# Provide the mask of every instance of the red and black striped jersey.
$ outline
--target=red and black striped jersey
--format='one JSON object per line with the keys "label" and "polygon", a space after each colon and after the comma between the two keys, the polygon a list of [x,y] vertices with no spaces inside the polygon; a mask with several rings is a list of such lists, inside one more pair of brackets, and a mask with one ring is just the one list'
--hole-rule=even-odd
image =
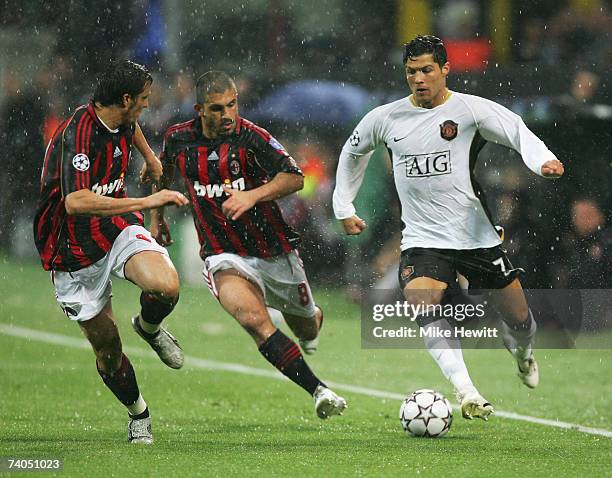
{"label": "red and black striped jersey", "polygon": [[65,197],[72,192],[82,189],[89,189],[97,194],[118,198],[127,197],[124,181],[130,159],[134,125],[120,127],[114,132],[109,130],[96,115],[93,104],[80,106],[72,116],[63,122],[55,132],[47,147],[41,177],[40,196],[34,222],[34,237],[44,270],[75,271],[91,265],[102,258],[111,248],[114,241],[121,231],[130,225],[143,225],[143,215],[139,212],[107,217],[99,217],[67,214],[64,205]]}
{"label": "red and black striped jersey", "polygon": [[202,258],[225,252],[231,252],[239,255],[266,258],[289,252],[295,248],[299,241],[299,235],[285,222],[275,201],[260,202],[233,222],[222,213],[222,203],[228,198],[222,186],[243,190],[254,189],[264,184],[280,172],[302,175],[301,171],[294,160],[280,143],[265,130],[242,118],[237,118],[235,132],[229,136],[212,140],[204,136],[200,119],[196,118],[187,122],[171,126],[165,133],[163,150],[160,158],[166,170],[178,171],[183,179],[191,204],[193,216],[201,247],[200,254]]}

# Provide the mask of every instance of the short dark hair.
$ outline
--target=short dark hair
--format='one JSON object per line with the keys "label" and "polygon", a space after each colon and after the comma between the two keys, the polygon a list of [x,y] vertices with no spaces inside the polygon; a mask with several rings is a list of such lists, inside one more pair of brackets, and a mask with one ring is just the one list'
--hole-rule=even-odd
{"label": "short dark hair", "polygon": [[198,78],[196,84],[196,103],[202,105],[206,102],[207,95],[211,93],[223,93],[229,89],[236,89],[236,86],[232,78],[223,71],[216,71],[212,70],[205,73]]}
{"label": "short dark hair", "polygon": [[432,35],[419,35],[412,40],[404,45],[403,65],[406,65],[407,60],[425,54],[432,54],[435,62],[442,68],[447,61],[447,52],[443,42],[440,38]]}
{"label": "short dark hair", "polygon": [[153,79],[151,73],[142,65],[133,62],[129,60],[119,60],[111,63],[107,70],[103,72],[98,81],[93,98],[94,103],[99,103],[103,106],[121,105],[123,101],[123,95],[128,93],[131,97],[135,97],[143,91],[147,83],[152,83]]}

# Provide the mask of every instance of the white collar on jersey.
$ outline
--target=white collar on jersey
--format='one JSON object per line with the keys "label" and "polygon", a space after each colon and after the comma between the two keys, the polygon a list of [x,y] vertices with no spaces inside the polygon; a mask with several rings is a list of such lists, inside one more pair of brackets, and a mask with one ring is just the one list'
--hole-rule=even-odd
{"label": "white collar on jersey", "polygon": [[102,124],[109,132],[113,133],[117,133],[119,132],[119,128],[118,128],[114,130],[110,129],[106,123],[102,120],[100,116],[97,116],[97,117]]}

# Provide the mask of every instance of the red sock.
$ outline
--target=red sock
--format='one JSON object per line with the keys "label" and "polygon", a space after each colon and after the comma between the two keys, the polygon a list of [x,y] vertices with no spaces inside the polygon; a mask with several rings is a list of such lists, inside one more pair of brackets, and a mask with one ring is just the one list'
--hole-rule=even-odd
{"label": "red sock", "polygon": [[324,385],[313,373],[306,363],[297,344],[285,335],[279,329],[259,347],[259,350],[266,359],[280,371],[294,382],[306,390],[312,395],[319,385]]}
{"label": "red sock", "polygon": [[118,398],[120,402],[126,406],[132,405],[137,401],[140,394],[134,370],[127,356],[123,353],[120,368],[114,372],[110,373],[106,373],[101,370],[96,362],[97,369],[99,374],[106,385],[113,393]]}

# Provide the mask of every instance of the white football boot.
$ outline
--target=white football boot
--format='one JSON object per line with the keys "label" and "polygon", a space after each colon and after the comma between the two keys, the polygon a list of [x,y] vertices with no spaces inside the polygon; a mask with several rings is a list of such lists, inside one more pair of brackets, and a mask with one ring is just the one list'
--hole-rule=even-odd
{"label": "white football boot", "polygon": [[523,383],[528,387],[533,389],[537,387],[539,383],[539,372],[538,365],[534,357],[531,346],[525,347],[518,346],[514,340],[508,336],[504,336],[504,344],[515,360],[518,367],[518,376]]}
{"label": "white football boot", "polygon": [[531,352],[526,360],[517,359],[518,371],[518,376],[524,384],[528,387],[533,389],[537,387],[539,383],[539,372],[538,365],[533,355],[533,352]]}
{"label": "white football boot", "polygon": [[[533,389],[537,387],[539,383],[539,372],[538,365],[534,357],[531,345],[519,345],[516,339],[513,337],[509,327],[502,321],[502,327],[504,330],[503,341],[506,348],[511,354],[515,360],[518,366],[518,375],[521,381],[528,387]],[[535,330],[535,325],[533,325],[531,330]]]}
{"label": "white football boot", "polygon": [[130,418],[128,425],[128,442],[136,444],[152,444],[153,442],[152,430],[151,425],[151,421],[150,416],[146,418],[138,419],[134,419]]}
{"label": "white football boot", "polygon": [[299,344],[303,352],[308,355],[312,355],[317,351],[319,342],[319,336],[317,336],[317,337],[311,340],[301,339],[299,339]]}
{"label": "white football boot", "polygon": [[480,418],[487,421],[489,416],[495,412],[491,404],[475,390],[471,391],[463,392],[457,392],[457,398],[460,403],[463,418],[469,419]]}
{"label": "white football boot", "polygon": [[331,390],[319,384],[313,395],[315,402],[315,410],[318,417],[322,419],[326,419],[335,415],[342,415],[344,410],[347,408],[347,403],[344,398],[339,396]]}
{"label": "white football boot", "polygon": [[156,335],[147,334],[141,327],[139,323],[139,315],[132,318],[132,324],[135,332],[145,340],[157,354],[164,364],[173,369],[179,369],[183,366],[184,360],[184,354],[176,338],[161,326]]}

